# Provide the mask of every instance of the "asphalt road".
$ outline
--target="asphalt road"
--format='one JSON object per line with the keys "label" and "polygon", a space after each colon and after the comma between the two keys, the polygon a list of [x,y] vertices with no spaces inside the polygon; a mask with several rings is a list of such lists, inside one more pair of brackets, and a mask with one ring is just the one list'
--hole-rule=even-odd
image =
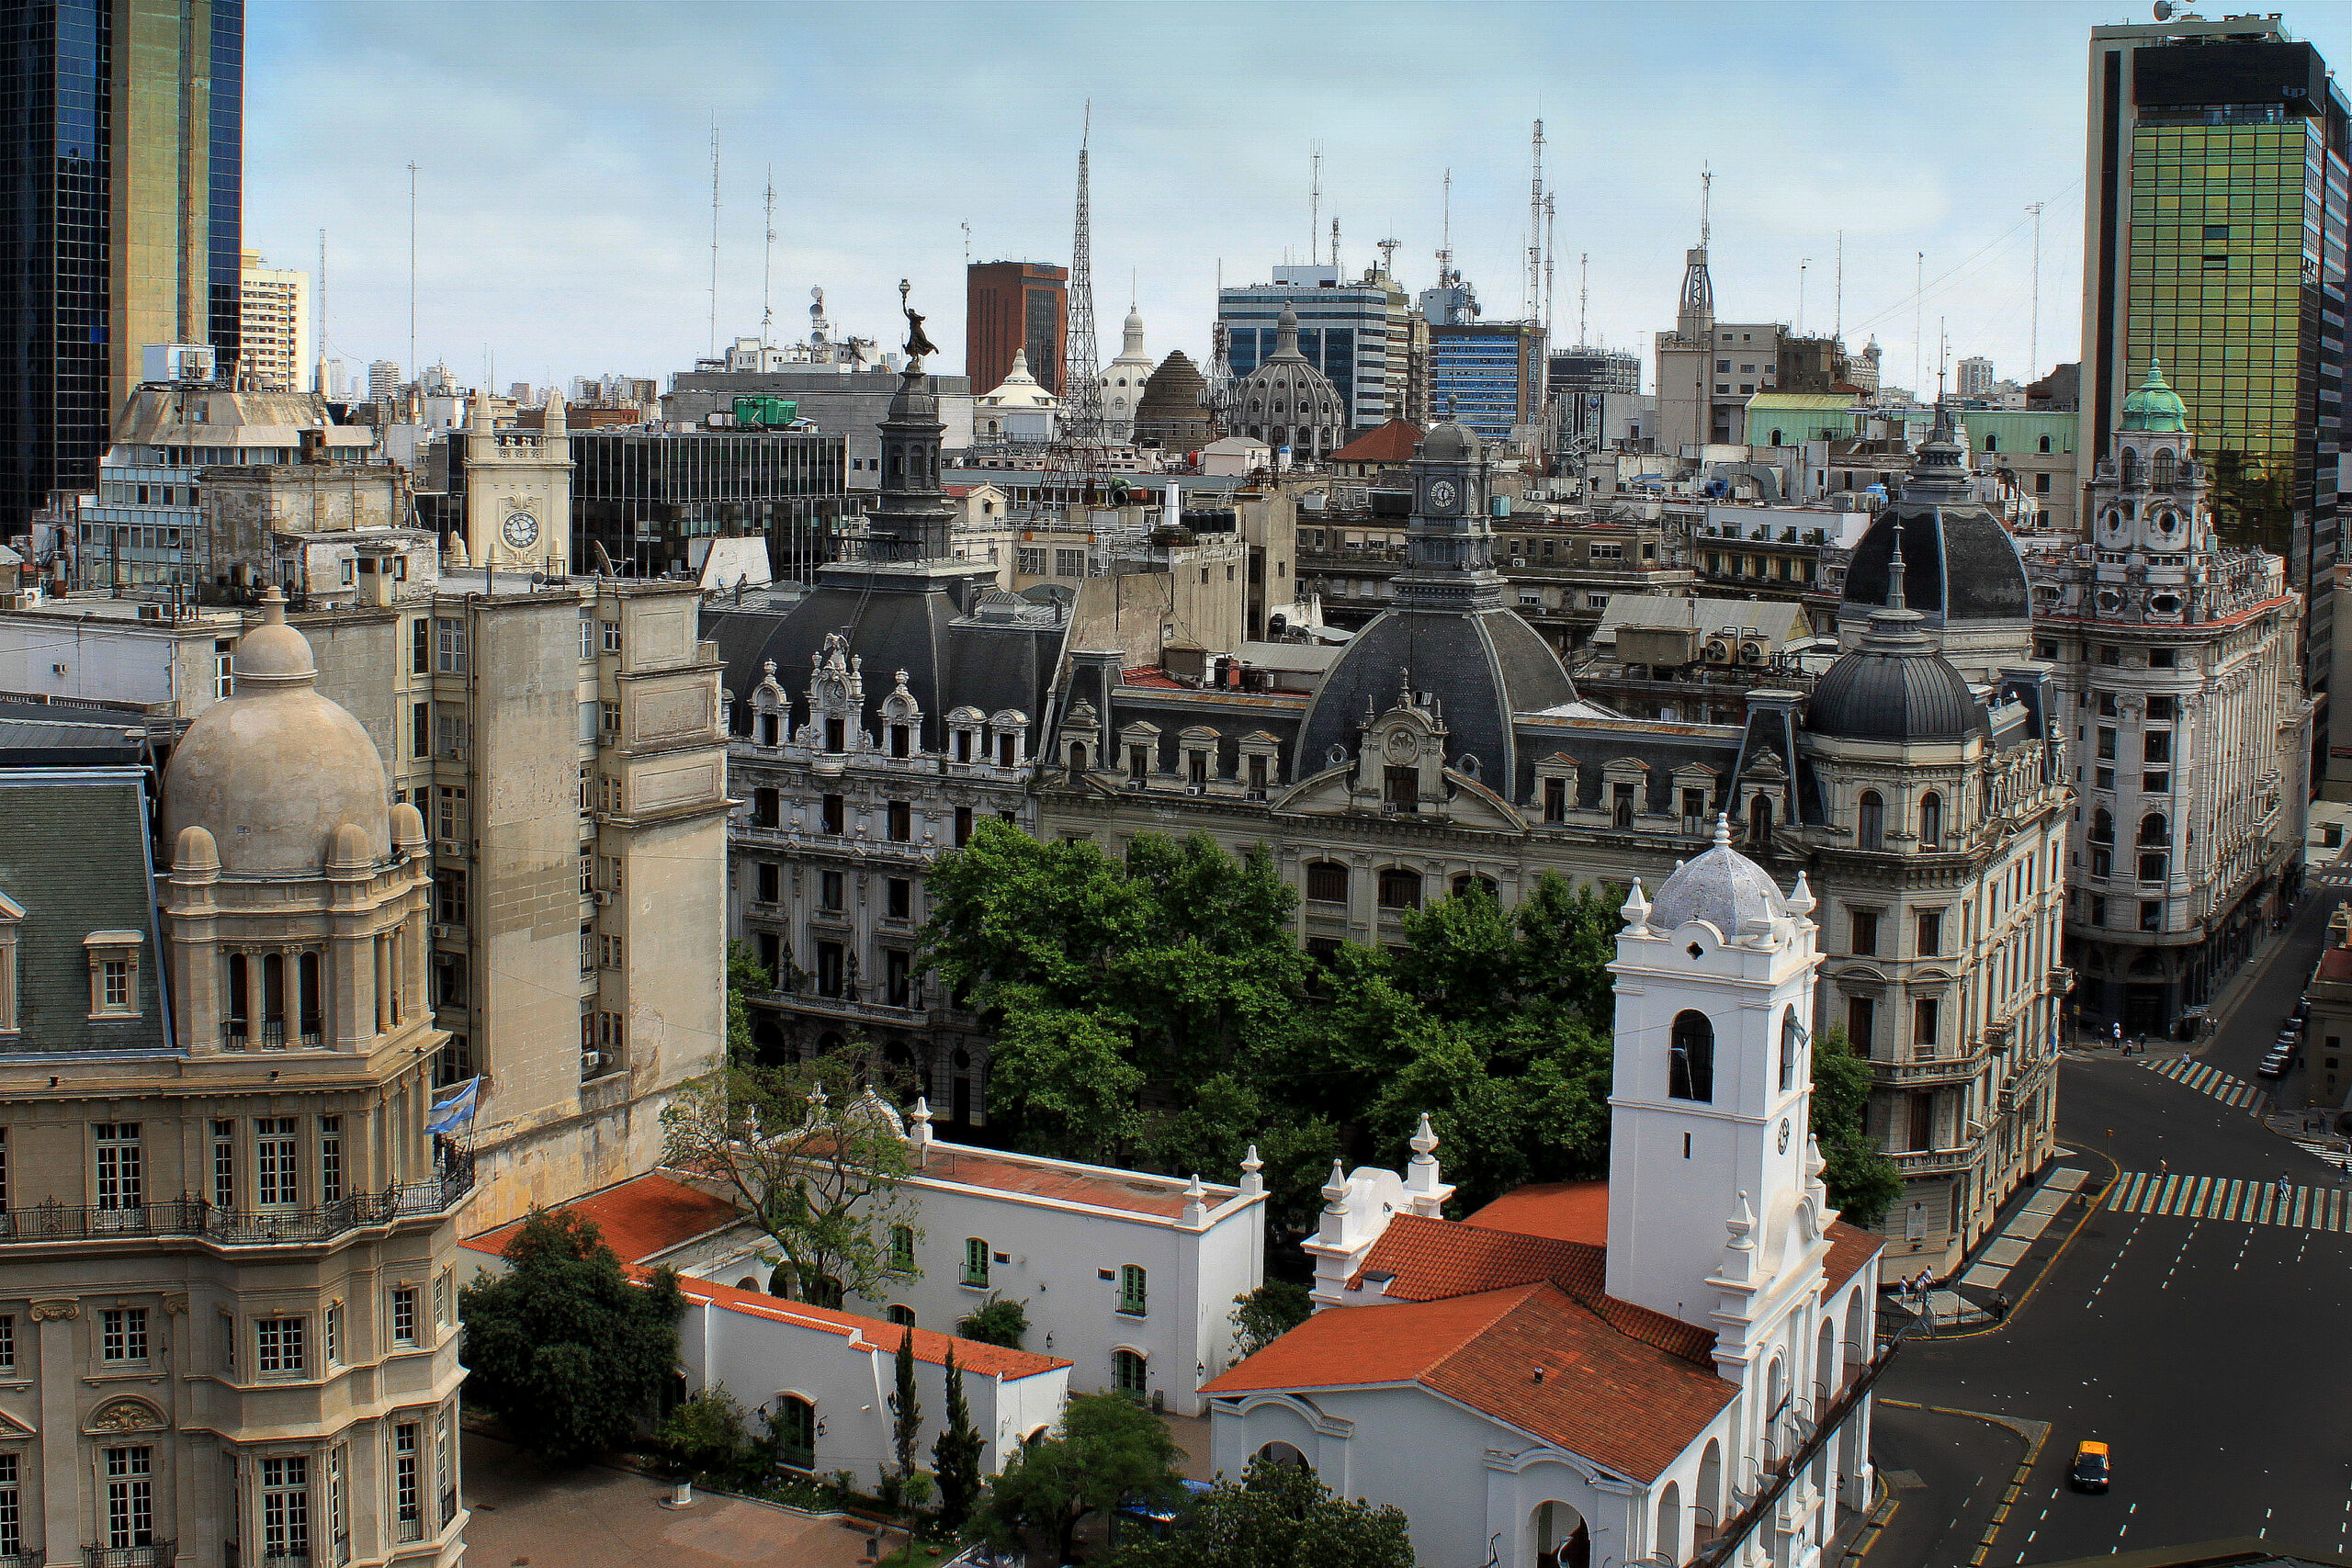
{"label": "asphalt road", "polygon": [[[2050,1423],[2048,1438],[1982,1563],[1994,1568],[2244,1535],[2335,1552],[2352,1549],[2352,1231],[2223,1218],[2218,1199],[2206,1215],[2116,1213],[2109,1199],[2073,1235],[2038,1290],[2000,1329],[1982,1337],[1911,1343],[1880,1385],[1885,1399]],[[2317,1199],[2343,1184],[2341,1173],[2267,1130],[2253,1111],[2153,1071],[2165,1059],[2101,1055],[2061,1064],[2060,1134],[2099,1184],[2119,1171],[2270,1183],[2282,1176]],[[1966,1568],[1983,1529],[1986,1440],[1980,1424],[1924,1410],[1894,1412],[1881,1451],[1920,1474],[1920,1489],[1895,1492],[1898,1516],[1871,1551],[1867,1568]],[[2230,1016],[2202,1061],[2245,1080],[2301,988],[2339,890],[2319,886]],[[2115,1485],[2106,1495],[2075,1495],[2064,1481],[2075,1446],[2086,1438],[2111,1444]]]}

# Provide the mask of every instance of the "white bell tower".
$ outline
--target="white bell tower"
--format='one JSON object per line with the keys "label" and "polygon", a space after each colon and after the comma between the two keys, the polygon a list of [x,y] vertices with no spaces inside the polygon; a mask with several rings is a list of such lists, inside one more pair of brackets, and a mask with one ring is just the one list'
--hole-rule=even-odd
{"label": "white bell tower", "polygon": [[1720,817],[1713,848],[1679,868],[1648,902],[1637,883],[1623,908],[1628,923],[1618,937],[1606,1285],[1609,1294],[1719,1332],[1748,1314],[1734,1300],[1771,1287],[1792,1271],[1817,1267],[1828,1213],[1809,1134],[1813,980],[1819,962],[1812,897],[1802,876],[1785,898],[1763,869],[1732,848],[1727,822]]}

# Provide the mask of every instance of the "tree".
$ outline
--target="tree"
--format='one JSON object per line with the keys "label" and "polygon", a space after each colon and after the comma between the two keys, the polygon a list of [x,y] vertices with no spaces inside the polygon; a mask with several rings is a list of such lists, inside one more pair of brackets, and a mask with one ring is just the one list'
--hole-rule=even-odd
{"label": "tree", "polygon": [[911,1201],[900,1186],[911,1168],[910,1145],[891,1110],[871,1091],[853,1092],[846,1064],[827,1059],[797,1067],[738,1067],[683,1088],[662,1113],[666,1162],[722,1181],[779,1251],[766,1260],[782,1268],[790,1294],[819,1304],[839,1306],[845,1295],[872,1295],[904,1267],[893,1263],[888,1234],[895,1225],[911,1226]]}
{"label": "tree", "polygon": [[992,1298],[958,1322],[956,1332],[962,1338],[1018,1350],[1030,1325],[1023,1303],[1018,1301]]}
{"label": "tree", "polygon": [[1875,1225],[1900,1197],[1903,1184],[1899,1169],[1868,1135],[1865,1122],[1872,1076],[1868,1062],[1854,1052],[1842,1025],[1833,1025],[1815,1035],[1812,1053],[1813,1077],[1811,1130],[1820,1146],[1830,1202],[1848,1223],[1864,1226]]}
{"label": "tree", "polygon": [[1106,1560],[1109,1568],[1414,1568],[1407,1517],[1399,1508],[1337,1498],[1313,1470],[1261,1460],[1252,1461],[1241,1484],[1222,1479],[1187,1506],[1179,1527],[1164,1540],[1132,1538]]}
{"label": "tree", "polygon": [[980,1489],[978,1464],[985,1442],[972,1423],[952,1342],[944,1364],[946,1392],[943,1429],[933,1446],[933,1469],[941,1501],[939,1522],[947,1530],[959,1530],[970,1516]]}
{"label": "tree", "polygon": [[1313,1302],[1307,1287],[1292,1281],[1269,1281],[1235,1299],[1236,1308],[1229,1318],[1238,1331],[1236,1355],[1246,1359],[1313,1315]]}
{"label": "tree", "polygon": [[740,1403],[723,1385],[713,1385],[683,1401],[657,1426],[656,1442],[684,1477],[710,1473],[725,1474],[734,1469],[747,1442],[745,1412]]}
{"label": "tree", "polygon": [[747,993],[775,991],[778,980],[759,961],[751,945],[737,939],[728,942],[726,983],[729,1061],[732,1065],[743,1068],[754,1065],[755,1054],[751,1027]]}
{"label": "tree", "polygon": [[1070,1397],[1055,1434],[1028,1447],[992,1482],[972,1518],[972,1530],[984,1543],[1003,1549],[1051,1543],[1057,1562],[1069,1562],[1077,1529],[1088,1515],[1113,1510],[1127,1498],[1163,1503],[1182,1495],[1178,1450],[1163,1420],[1129,1396],[1113,1392]]}
{"label": "tree", "polygon": [[893,1450],[897,1470],[885,1478],[883,1502],[895,1508],[908,1496],[910,1487],[916,1474],[922,1412],[917,1395],[912,1326],[903,1328],[901,1343],[895,1357],[895,1387],[889,1404],[893,1425]]}
{"label": "tree", "polygon": [[469,1396],[494,1412],[518,1446],[547,1458],[581,1459],[621,1445],[635,1437],[676,1362],[683,1302],[673,1273],[660,1269],[644,1285],[632,1282],[592,1221],[568,1211],[534,1211],[506,1247],[507,1272],[478,1281],[459,1293]]}

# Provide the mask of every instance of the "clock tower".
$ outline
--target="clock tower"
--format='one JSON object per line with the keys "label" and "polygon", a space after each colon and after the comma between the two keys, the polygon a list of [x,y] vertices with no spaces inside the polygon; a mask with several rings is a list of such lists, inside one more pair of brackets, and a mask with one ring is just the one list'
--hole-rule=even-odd
{"label": "clock tower", "polygon": [[493,428],[487,392],[478,393],[467,428],[458,436],[462,455],[465,544],[469,562],[503,570],[562,574],[570,572],[571,457],[560,393],[549,391],[541,430]]}
{"label": "clock tower", "polygon": [[1500,607],[1504,581],[1494,566],[1494,540],[1488,518],[1488,465],[1482,445],[1464,427],[1450,422],[1433,427],[1411,461],[1415,506],[1407,531],[1408,568],[1395,581],[1395,596],[1399,607],[1472,610]]}

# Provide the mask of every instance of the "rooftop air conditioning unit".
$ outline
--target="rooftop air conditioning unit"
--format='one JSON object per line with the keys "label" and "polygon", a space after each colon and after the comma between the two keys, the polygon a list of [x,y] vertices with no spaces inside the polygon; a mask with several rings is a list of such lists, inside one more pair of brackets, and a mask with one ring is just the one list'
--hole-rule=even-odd
{"label": "rooftop air conditioning unit", "polygon": [[614,902],[615,895],[610,889],[594,889],[593,895],[594,904],[600,907],[608,906]]}
{"label": "rooftop air conditioning unit", "polygon": [[428,925],[429,937],[434,941],[449,940],[454,936],[456,928],[450,924],[433,923]]}
{"label": "rooftop air conditioning unit", "polygon": [[581,1061],[582,1077],[592,1076],[600,1070],[605,1065],[605,1055],[601,1051],[582,1051]]}

